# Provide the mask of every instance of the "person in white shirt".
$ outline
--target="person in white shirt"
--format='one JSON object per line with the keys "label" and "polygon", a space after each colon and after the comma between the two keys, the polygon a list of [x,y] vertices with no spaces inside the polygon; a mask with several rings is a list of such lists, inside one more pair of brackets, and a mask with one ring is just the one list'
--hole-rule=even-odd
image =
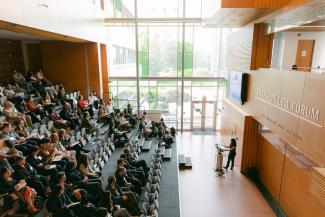
{"label": "person in white shirt", "polygon": [[106,110],[108,114],[114,113],[114,111],[111,99],[109,99],[108,103],[106,105]]}
{"label": "person in white shirt", "polygon": [[94,95],[94,92],[90,92],[88,98],[88,104],[93,105],[94,105],[97,100],[98,100],[97,96]]}

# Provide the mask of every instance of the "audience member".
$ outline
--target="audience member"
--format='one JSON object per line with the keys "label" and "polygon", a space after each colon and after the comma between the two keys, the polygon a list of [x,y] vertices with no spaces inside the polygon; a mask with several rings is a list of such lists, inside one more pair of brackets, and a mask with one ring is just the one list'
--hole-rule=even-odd
{"label": "audience member", "polygon": [[77,106],[78,104],[78,106],[81,110],[83,112],[88,111],[92,118],[94,114],[93,111],[92,107],[84,100],[82,95],[81,94],[78,98]]}
{"label": "audience member", "polygon": [[8,121],[12,123],[19,120],[19,119],[23,119],[28,126],[31,127],[32,127],[32,124],[31,117],[27,115],[21,113],[16,110],[14,106],[10,101],[6,101],[4,104],[4,106],[3,113],[7,120]]}

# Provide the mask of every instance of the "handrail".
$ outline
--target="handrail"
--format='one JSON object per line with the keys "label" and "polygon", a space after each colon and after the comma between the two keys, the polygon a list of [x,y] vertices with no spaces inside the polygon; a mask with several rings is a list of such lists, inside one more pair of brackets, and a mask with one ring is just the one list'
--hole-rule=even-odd
{"label": "handrail", "polygon": [[298,66],[294,68],[296,69],[292,69],[292,66],[281,66],[269,65],[264,67],[268,68],[272,68],[280,70],[289,70],[296,71],[294,70],[301,71],[299,70],[303,71],[310,70],[310,72],[314,73],[317,72],[317,74],[321,74],[325,75],[325,68],[306,67],[300,67]]}

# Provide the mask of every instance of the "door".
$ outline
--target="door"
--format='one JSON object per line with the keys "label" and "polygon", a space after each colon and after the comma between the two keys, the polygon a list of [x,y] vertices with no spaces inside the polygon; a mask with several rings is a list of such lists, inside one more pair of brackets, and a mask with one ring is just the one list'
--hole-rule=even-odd
{"label": "door", "polygon": [[206,97],[204,96],[203,95],[202,100],[196,100],[192,101],[191,106],[191,130],[216,130],[216,113],[217,105],[216,101],[208,101]]}
{"label": "door", "polygon": [[296,64],[298,68],[298,70],[303,71],[310,71],[312,64],[313,53],[315,40],[299,40],[298,43],[296,57]]}

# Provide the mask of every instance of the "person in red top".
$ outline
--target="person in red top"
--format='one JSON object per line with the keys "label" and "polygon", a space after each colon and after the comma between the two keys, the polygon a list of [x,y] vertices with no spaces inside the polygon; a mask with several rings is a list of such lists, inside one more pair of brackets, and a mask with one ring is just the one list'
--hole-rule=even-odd
{"label": "person in red top", "polygon": [[78,98],[78,102],[77,103],[78,107],[82,110],[82,112],[88,111],[92,118],[94,114],[92,107],[84,100],[82,95],[81,94]]}
{"label": "person in red top", "polygon": [[41,105],[35,105],[35,103],[33,101],[32,96],[29,96],[26,101],[26,106],[30,112],[34,113],[36,115],[40,115],[41,117],[41,119],[43,119],[45,115],[45,113]]}

